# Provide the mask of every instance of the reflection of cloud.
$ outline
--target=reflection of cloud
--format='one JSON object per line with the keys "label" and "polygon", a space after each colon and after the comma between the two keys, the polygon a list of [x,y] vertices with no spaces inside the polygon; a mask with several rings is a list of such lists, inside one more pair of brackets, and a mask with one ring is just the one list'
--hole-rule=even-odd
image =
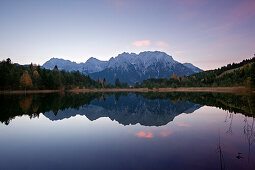
{"label": "reflection of cloud", "polygon": [[190,127],[190,125],[185,123],[177,123],[176,125],[180,127]]}
{"label": "reflection of cloud", "polygon": [[156,43],[157,46],[162,47],[168,47],[168,44],[162,41],[160,41]]}
{"label": "reflection of cloud", "polygon": [[135,134],[137,137],[146,138],[153,138],[153,134],[150,132],[147,133],[143,131],[141,131]]}
{"label": "reflection of cloud", "polygon": [[186,52],[182,51],[176,51],[173,53],[178,54],[182,54]]}
{"label": "reflection of cloud", "polygon": [[168,131],[164,131],[160,132],[160,136],[165,137],[170,136],[168,135],[172,134],[172,131],[170,130]]}
{"label": "reflection of cloud", "polygon": [[140,41],[136,41],[132,44],[135,45],[136,47],[149,46],[151,44],[149,40],[144,40]]}

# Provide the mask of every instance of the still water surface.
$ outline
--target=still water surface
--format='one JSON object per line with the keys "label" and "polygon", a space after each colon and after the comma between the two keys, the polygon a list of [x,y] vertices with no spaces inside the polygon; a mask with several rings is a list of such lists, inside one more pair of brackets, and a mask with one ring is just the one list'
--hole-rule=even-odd
{"label": "still water surface", "polygon": [[254,119],[252,115],[255,111],[255,97],[250,95],[240,96],[229,94],[195,93],[107,93],[68,94],[13,95],[1,95],[0,133],[0,169],[132,169],[249,169],[255,169],[255,140]]}

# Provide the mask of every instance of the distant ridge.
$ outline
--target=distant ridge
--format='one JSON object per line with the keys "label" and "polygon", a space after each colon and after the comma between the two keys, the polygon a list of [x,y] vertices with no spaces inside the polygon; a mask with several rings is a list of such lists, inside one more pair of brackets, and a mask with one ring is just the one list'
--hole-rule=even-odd
{"label": "distant ridge", "polygon": [[74,71],[79,71],[84,74],[89,75],[94,79],[102,78],[100,79],[106,78],[107,82],[114,83],[116,78],[119,78],[121,82],[126,82],[130,84],[134,84],[137,82],[141,82],[146,79],[151,78],[168,78],[175,74],[179,76],[184,75],[186,76],[204,71],[190,63],[185,63],[183,64],[175,60],[169,55],[164,52],[156,51],[146,51],[138,54],[125,52],[107,61],[101,61],[97,59],[92,57],[88,59],[85,63],[80,63],[72,62],[68,60],[53,58],[43,64],[43,67],[49,69],[53,69],[56,64],[59,70]]}
{"label": "distant ridge", "polygon": [[190,63],[183,63],[183,65],[191,69],[196,73],[202,72],[203,70],[197,67]]}

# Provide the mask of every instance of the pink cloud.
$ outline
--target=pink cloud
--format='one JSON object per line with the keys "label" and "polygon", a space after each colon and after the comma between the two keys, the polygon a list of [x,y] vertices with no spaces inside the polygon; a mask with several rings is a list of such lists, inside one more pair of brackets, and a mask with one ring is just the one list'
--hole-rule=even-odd
{"label": "pink cloud", "polygon": [[144,138],[153,138],[154,137],[152,133],[150,132],[147,133],[143,131],[141,131],[135,134],[137,137]]}
{"label": "pink cloud", "polygon": [[143,40],[141,41],[136,41],[132,44],[135,45],[137,47],[148,46],[152,43],[148,40]]}
{"label": "pink cloud", "polygon": [[162,41],[158,41],[156,44],[157,46],[162,47],[168,47],[168,44]]}
{"label": "pink cloud", "polygon": [[160,136],[162,137],[166,137],[172,134],[172,131],[168,130],[170,131],[164,131],[160,132]]}
{"label": "pink cloud", "polygon": [[182,54],[186,52],[182,51],[176,51],[173,53],[178,54]]}

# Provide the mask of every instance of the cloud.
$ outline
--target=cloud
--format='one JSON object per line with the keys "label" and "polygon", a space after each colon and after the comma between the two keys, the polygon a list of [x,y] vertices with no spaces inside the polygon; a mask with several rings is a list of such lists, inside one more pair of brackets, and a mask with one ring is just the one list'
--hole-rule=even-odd
{"label": "cloud", "polygon": [[162,41],[158,41],[156,44],[157,46],[162,47],[168,47],[168,44]]}
{"label": "cloud", "polygon": [[132,44],[135,46],[138,47],[147,46],[148,46],[152,43],[148,40],[143,40],[141,41],[136,41]]}
{"label": "cloud", "polygon": [[153,138],[154,137],[152,133],[150,132],[147,133],[143,131],[141,131],[135,134],[137,137],[144,138]]}
{"label": "cloud", "polygon": [[160,136],[162,137],[166,137],[172,134],[173,133],[170,129],[169,131],[164,131],[160,132]]}
{"label": "cloud", "polygon": [[176,51],[173,53],[178,54],[182,54],[186,52],[182,51]]}

